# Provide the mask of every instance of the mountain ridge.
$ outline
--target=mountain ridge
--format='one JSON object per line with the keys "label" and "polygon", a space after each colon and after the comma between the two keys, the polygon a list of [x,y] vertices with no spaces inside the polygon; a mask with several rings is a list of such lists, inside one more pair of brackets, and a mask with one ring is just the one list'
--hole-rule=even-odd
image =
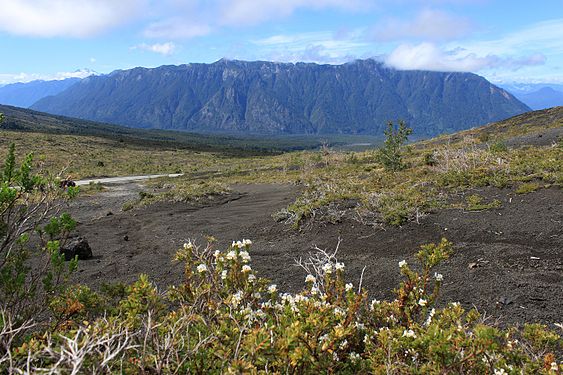
{"label": "mountain ridge", "polygon": [[88,77],[57,95],[38,100],[31,108],[50,113],[141,128],[171,129],[209,133],[229,132],[251,134],[356,134],[381,135],[386,121],[404,119],[421,137],[460,130],[509,117],[530,109],[506,91],[471,73],[452,73],[394,70],[375,60],[360,60],[340,65],[320,65],[312,63],[278,63],[263,61],[244,61],[223,59],[211,64],[196,63],[114,71],[106,76]]}

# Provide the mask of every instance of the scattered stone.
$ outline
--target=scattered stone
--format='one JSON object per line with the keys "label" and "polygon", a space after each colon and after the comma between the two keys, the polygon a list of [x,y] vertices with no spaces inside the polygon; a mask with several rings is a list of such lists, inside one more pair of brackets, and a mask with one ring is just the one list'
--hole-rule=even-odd
{"label": "scattered stone", "polygon": [[93,254],[90,246],[86,239],[81,237],[73,239],[65,246],[61,247],[60,252],[65,255],[65,260],[69,261],[73,259],[77,256],[79,260],[84,260],[92,258]]}
{"label": "scattered stone", "polygon": [[539,257],[531,256],[530,259],[533,260],[540,260],[540,258]]}
{"label": "scattered stone", "polygon": [[126,235],[123,237],[124,241],[128,241],[129,239],[128,235]]}
{"label": "scattered stone", "polygon": [[479,267],[478,263],[476,262],[471,262],[473,263],[469,263],[468,267],[469,269],[473,269]]}
{"label": "scattered stone", "polygon": [[106,215],[107,216],[112,216],[113,214],[113,212],[112,211],[108,211]]}
{"label": "scattered stone", "polygon": [[501,296],[497,302],[503,305],[509,305],[513,303],[513,302],[510,298],[503,296]]}

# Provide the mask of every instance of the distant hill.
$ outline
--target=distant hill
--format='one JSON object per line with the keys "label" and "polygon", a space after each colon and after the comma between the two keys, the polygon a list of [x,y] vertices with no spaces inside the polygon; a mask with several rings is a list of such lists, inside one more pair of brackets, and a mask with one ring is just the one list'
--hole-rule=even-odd
{"label": "distant hill", "polygon": [[25,83],[17,83],[5,85],[0,87],[0,104],[11,105],[26,108],[30,106],[39,100],[45,97],[58,94],[65,90],[74,84],[80,81],[80,78],[68,78],[63,80],[54,80],[50,81],[38,80]]}
{"label": "distant hill", "polygon": [[118,71],[105,76],[89,77],[57,95],[41,99],[31,108],[51,113],[142,128],[170,129],[208,133],[223,132],[245,134],[356,134],[381,135],[386,121],[403,119],[413,128],[415,136],[422,137],[456,131],[498,120],[528,111],[528,107],[504,90],[493,85],[482,77],[468,73],[448,73],[417,71],[400,71],[389,68],[374,60],[361,60],[341,65],[322,65],[303,63],[252,62],[221,60],[212,64],[193,64],[177,66],[164,66],[152,69],[142,68]]}
{"label": "distant hill", "polygon": [[531,108],[536,110],[554,107],[557,106],[563,106],[563,91],[557,91],[550,87],[544,87],[536,91],[522,94],[516,94],[517,98],[526,104]]}
{"label": "distant hill", "polygon": [[0,105],[0,113],[5,114],[5,120],[0,127],[0,140],[3,131],[7,131],[85,136],[104,138],[129,144],[145,147],[153,146],[158,148],[185,149],[226,153],[260,154],[317,148],[325,144],[336,147],[343,147],[360,142],[369,142],[374,145],[382,140],[372,137],[342,136],[321,137],[315,136],[300,136],[254,137],[250,136],[240,137],[225,135],[198,134],[186,132],[159,130],[138,129],[49,114],[17,107]]}

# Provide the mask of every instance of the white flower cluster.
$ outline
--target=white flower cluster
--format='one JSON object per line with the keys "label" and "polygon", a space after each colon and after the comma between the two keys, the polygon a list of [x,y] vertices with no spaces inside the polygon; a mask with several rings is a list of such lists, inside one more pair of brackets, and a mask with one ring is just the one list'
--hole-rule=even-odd
{"label": "white flower cluster", "polygon": [[235,307],[236,307],[241,303],[243,295],[243,293],[242,291],[238,291],[238,292],[231,296],[231,304]]}
{"label": "white flower cluster", "polygon": [[351,283],[347,283],[345,286],[345,290],[347,291],[351,291],[353,288],[353,284]]}
{"label": "white flower cluster", "polygon": [[207,271],[208,269],[206,265],[205,264],[201,264],[197,266],[197,270],[199,273],[203,273]]}
{"label": "white flower cluster", "polygon": [[436,281],[441,282],[443,279],[443,275],[438,273],[434,273],[434,277]]}
{"label": "white flower cluster", "polygon": [[431,323],[436,311],[435,308],[432,308],[424,324],[425,326],[429,326]]}
{"label": "white flower cluster", "polygon": [[415,332],[411,329],[407,330],[404,330],[403,335],[401,336],[405,337],[416,338],[417,336]]}
{"label": "white flower cluster", "polygon": [[336,272],[337,271],[343,271],[345,267],[343,263],[338,263],[338,261],[335,265]]}
{"label": "white flower cluster", "polygon": [[242,249],[243,248],[251,245],[252,243],[252,241],[248,239],[244,239],[241,241],[233,241],[231,247],[234,248]]}
{"label": "white flower cluster", "polygon": [[251,258],[248,251],[247,251],[244,250],[239,252],[239,256],[240,256],[244,264],[250,262]]}
{"label": "white flower cluster", "polygon": [[310,283],[308,282],[313,283],[317,282],[316,281],[316,278],[312,275],[310,274],[306,276],[305,282]]}
{"label": "white flower cluster", "polygon": [[400,268],[401,268],[407,265],[407,264],[406,260],[403,260],[398,263]]}
{"label": "white flower cluster", "polygon": [[251,268],[249,265],[243,265],[242,270],[243,273],[251,272],[252,269]]}
{"label": "white flower cluster", "polygon": [[183,245],[184,250],[193,250],[195,247],[191,240],[188,241],[188,242]]}
{"label": "white flower cluster", "polygon": [[374,311],[375,310],[375,306],[379,304],[380,302],[379,300],[375,299],[371,301],[370,306],[370,311]]}
{"label": "white flower cluster", "polygon": [[427,300],[426,300],[422,298],[420,298],[418,302],[419,305],[423,307],[427,306]]}

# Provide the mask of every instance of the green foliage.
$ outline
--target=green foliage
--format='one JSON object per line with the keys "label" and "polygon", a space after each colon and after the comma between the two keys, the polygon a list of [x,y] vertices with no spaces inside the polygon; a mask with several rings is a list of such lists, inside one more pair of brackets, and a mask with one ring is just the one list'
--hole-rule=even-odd
{"label": "green foliage", "polygon": [[466,209],[470,211],[478,211],[485,210],[493,208],[497,208],[501,206],[501,202],[496,199],[489,203],[483,203],[484,199],[482,196],[475,194],[466,197]]}
{"label": "green foliage", "polygon": [[[23,324],[26,320],[44,312],[49,301],[63,291],[69,276],[76,268],[76,260],[65,263],[59,248],[76,224],[69,215],[63,214],[59,217],[51,217],[57,209],[55,203],[64,197],[56,182],[34,172],[32,167],[33,155],[29,154],[23,158],[19,166],[16,161],[15,148],[12,143],[5,158],[0,181],[0,293],[1,307],[17,318],[12,322],[17,325]],[[39,234],[38,239],[31,239],[35,233]],[[43,234],[48,234],[49,239],[44,238]]]}
{"label": "green foliage", "polygon": [[[424,245],[416,255],[419,264],[412,267],[404,260],[398,264],[403,281],[395,291],[395,298],[388,301],[368,300],[366,290],[356,288],[345,280],[345,266],[324,250],[299,265],[308,273],[301,293],[284,293],[257,275],[251,266],[251,244],[249,240],[237,241],[224,251],[215,250],[212,244],[202,248],[189,241],[177,253],[176,260],[184,263],[185,277],[183,282],[161,294],[145,275],[128,288],[112,288],[117,308],[100,310],[99,306],[108,303],[86,287],[72,287],[51,302],[51,307],[59,318],[52,334],[39,331],[11,341],[9,348],[12,360],[0,364],[0,369],[11,372],[27,369],[65,373],[74,371],[104,373],[414,373],[478,373],[489,374],[512,373],[557,374],[563,369],[555,357],[563,342],[560,335],[540,325],[528,325],[522,330],[511,328],[505,330],[484,324],[476,310],[465,311],[458,302],[435,307],[444,278],[435,269],[452,255],[453,245],[443,238],[440,243]],[[67,360],[68,353],[78,353],[72,360]]]}
{"label": "green foliage", "polygon": [[535,191],[539,189],[540,187],[541,186],[537,183],[532,182],[528,183],[523,183],[518,186],[515,192],[518,194],[527,194]]}
{"label": "green foliage", "polygon": [[403,162],[402,147],[407,142],[409,134],[412,134],[412,129],[407,127],[404,121],[399,121],[398,127],[395,127],[391,121],[387,123],[387,128],[384,132],[385,136],[384,146],[380,150],[380,160],[387,170],[396,171],[406,168]]}

